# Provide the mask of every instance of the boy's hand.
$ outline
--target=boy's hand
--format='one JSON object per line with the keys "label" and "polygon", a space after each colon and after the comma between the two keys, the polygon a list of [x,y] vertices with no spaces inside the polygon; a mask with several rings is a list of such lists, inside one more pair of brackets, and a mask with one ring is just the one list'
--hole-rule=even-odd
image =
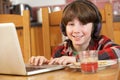
{"label": "boy's hand", "polygon": [[61,56],[63,57],[55,58],[51,59],[49,62],[49,64],[56,64],[65,65],[69,63],[73,63],[76,62],[76,58],[72,56]]}
{"label": "boy's hand", "polygon": [[29,59],[29,63],[33,65],[41,65],[45,63],[49,63],[49,60],[43,56],[33,56]]}

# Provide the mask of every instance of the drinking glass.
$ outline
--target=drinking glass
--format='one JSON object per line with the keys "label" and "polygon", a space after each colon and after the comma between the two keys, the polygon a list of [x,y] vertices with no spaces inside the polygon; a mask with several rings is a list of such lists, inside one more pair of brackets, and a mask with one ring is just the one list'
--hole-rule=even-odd
{"label": "drinking glass", "polygon": [[98,68],[98,51],[96,50],[88,50],[86,51],[80,51],[79,54],[80,58],[80,62],[81,64],[80,65],[82,73],[93,73],[97,72]]}

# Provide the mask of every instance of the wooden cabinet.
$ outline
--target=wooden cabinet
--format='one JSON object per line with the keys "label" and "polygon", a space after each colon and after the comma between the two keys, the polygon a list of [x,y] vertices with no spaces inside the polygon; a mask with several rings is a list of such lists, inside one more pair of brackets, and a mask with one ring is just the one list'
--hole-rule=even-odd
{"label": "wooden cabinet", "polygon": [[3,14],[10,13],[10,9],[11,3],[9,0],[0,0],[0,14]]}

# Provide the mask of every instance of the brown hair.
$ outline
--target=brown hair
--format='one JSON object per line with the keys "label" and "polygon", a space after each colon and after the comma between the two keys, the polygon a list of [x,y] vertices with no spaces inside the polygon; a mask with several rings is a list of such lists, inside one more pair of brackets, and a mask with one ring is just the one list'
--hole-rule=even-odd
{"label": "brown hair", "polygon": [[70,4],[67,6],[66,7],[63,12],[62,21],[63,24],[66,25],[67,25],[68,22],[73,20],[74,18],[78,18],[78,19],[82,24],[86,24],[90,22],[95,22],[97,18],[97,16],[95,10],[91,7],[85,4],[78,1],[79,2],[74,2]]}

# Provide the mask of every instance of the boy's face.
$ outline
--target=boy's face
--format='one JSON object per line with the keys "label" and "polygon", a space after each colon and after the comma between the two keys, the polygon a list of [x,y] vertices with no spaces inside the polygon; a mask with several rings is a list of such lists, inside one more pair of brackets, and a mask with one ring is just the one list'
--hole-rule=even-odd
{"label": "boy's face", "polygon": [[69,21],[66,26],[66,32],[68,37],[72,42],[73,45],[76,46],[74,45],[79,46],[84,46],[84,45],[89,43],[91,39],[91,35],[93,23],[88,23],[84,25],[77,19],[76,18],[72,21]]}

